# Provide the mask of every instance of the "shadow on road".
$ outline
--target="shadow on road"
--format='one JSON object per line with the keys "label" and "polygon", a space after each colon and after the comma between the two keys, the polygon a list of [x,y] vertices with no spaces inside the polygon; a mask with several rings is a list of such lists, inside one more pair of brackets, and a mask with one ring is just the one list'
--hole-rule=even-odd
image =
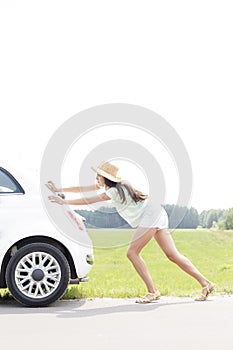
{"label": "shadow on road", "polygon": [[77,300],[73,301],[73,300],[66,301],[60,300],[47,307],[27,307],[22,305],[16,301],[15,300],[5,301],[1,301],[0,304],[0,315],[9,314],[55,314],[59,313],[60,310],[69,310],[72,306],[78,308],[82,306],[86,303],[86,299],[80,299],[82,300]]}
{"label": "shadow on road", "polygon": [[[32,314],[53,314],[60,318],[81,318],[92,317],[100,315],[106,315],[119,313],[148,312],[163,307],[168,307],[173,305],[190,304],[197,305],[197,302],[189,298],[170,298],[168,300],[164,299],[148,304],[136,304],[134,299],[113,299],[73,300],[64,300],[58,301],[48,307],[39,308],[25,307],[21,305],[14,300],[0,303],[0,315],[25,314],[25,315]],[[209,300],[204,302],[207,303],[212,302]]]}
{"label": "shadow on road", "polygon": [[[130,300],[129,303],[131,304],[121,305],[109,306],[107,305],[103,307],[96,307],[85,309],[77,310],[76,308],[72,310],[67,311],[57,315],[57,317],[62,318],[81,318],[92,317],[100,315],[106,315],[120,313],[144,312],[148,312],[153,311],[162,307],[168,307],[173,305],[186,304],[191,304],[196,305],[197,302],[191,300],[187,301],[173,301],[167,302],[159,301],[148,304],[136,304],[134,300]],[[207,301],[210,302],[210,300]]]}

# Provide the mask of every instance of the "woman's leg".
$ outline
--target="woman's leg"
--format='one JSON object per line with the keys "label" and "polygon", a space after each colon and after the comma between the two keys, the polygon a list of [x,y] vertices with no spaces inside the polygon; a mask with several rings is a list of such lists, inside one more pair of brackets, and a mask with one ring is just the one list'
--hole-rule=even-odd
{"label": "woman's leg", "polygon": [[[155,232],[154,237],[161,248],[169,259],[173,262],[177,264],[180,268],[193,277],[200,283],[202,287],[206,287],[209,283],[209,289],[213,289],[214,285],[202,275],[192,263],[185,257],[179,253],[176,247],[171,235],[168,231],[167,229],[160,229]],[[203,290],[203,294],[207,294],[207,289]]]}
{"label": "woman's leg", "polygon": [[155,293],[159,294],[155,286],[149,273],[146,265],[144,261],[140,255],[139,255],[142,249],[151,239],[155,235],[156,229],[152,228],[153,229],[149,229],[138,227],[135,233],[127,251],[127,256],[133,265],[135,269],[146,285],[149,293]]}

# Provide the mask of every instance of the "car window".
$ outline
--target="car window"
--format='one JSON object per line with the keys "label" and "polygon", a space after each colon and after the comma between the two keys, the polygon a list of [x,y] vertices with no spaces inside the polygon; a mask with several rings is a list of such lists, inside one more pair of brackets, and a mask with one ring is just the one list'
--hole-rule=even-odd
{"label": "car window", "polygon": [[17,181],[15,180],[13,176],[4,169],[2,168],[0,168],[0,194],[7,193],[24,193],[24,191]]}

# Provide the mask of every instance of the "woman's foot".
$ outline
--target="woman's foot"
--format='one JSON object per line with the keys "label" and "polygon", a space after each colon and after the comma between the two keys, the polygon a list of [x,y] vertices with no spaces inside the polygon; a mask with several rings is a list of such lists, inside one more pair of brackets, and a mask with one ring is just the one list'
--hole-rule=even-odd
{"label": "woman's foot", "polygon": [[213,283],[209,282],[207,285],[202,288],[202,292],[200,296],[196,298],[195,297],[195,301],[204,301],[208,298],[209,294],[213,292],[214,291],[214,287],[215,287]]}
{"label": "woman's foot", "polygon": [[160,299],[160,297],[161,297],[159,292],[155,292],[157,293],[148,293],[144,296],[137,299],[136,302],[136,303],[143,304],[152,303],[152,302]]}

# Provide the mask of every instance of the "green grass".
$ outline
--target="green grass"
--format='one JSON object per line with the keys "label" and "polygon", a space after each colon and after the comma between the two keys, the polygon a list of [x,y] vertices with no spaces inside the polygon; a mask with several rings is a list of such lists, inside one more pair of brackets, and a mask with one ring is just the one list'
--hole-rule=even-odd
{"label": "green grass", "polygon": [[[65,299],[80,298],[111,297],[120,297],[124,298],[133,297],[146,293],[146,289],[143,283],[126,257],[126,253],[127,247],[132,235],[133,230],[115,230],[111,229],[95,230],[89,229],[88,231],[93,241],[95,257],[95,263],[89,276],[89,283],[82,283],[77,286],[69,286],[64,296]],[[226,294],[233,293],[233,234],[225,232],[218,232],[207,230],[174,230],[172,235],[178,249],[182,254],[189,258],[202,273],[216,284],[216,292],[219,294]],[[142,251],[142,255],[147,264],[151,275],[162,295],[177,296],[194,296],[200,292],[200,287],[196,280],[186,274],[166,258],[164,254],[153,239]],[[6,298],[8,294],[6,290],[1,292]]]}
{"label": "green grass", "polygon": [[[136,273],[126,257],[127,244],[130,240],[133,230],[88,230],[95,247],[105,247],[103,248],[95,248],[95,263],[89,277],[89,282],[78,286],[70,286],[64,297],[69,298],[75,297],[79,298],[110,297],[135,297],[146,292],[144,284]],[[216,284],[216,293],[223,294],[233,293],[233,233],[219,232],[207,230],[176,230],[171,233],[178,249],[182,254],[189,258],[202,273]],[[177,296],[193,296],[200,292],[200,287],[197,281],[185,273],[174,264],[167,259],[155,241],[153,240],[142,250],[142,255],[148,266],[151,275],[162,295]]]}

